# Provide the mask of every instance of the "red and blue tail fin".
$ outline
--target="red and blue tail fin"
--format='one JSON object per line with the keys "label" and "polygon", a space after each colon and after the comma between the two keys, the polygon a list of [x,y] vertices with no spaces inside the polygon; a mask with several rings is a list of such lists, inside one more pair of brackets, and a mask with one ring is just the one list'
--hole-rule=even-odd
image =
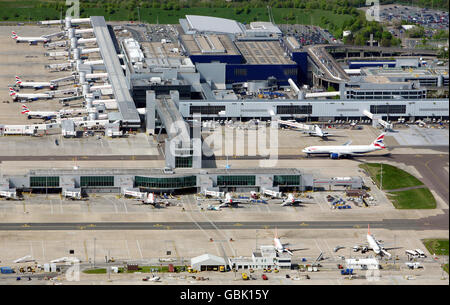
{"label": "red and blue tail fin", "polygon": [[384,139],[385,135],[384,133],[379,136],[373,141],[372,145],[380,149],[385,149],[386,147],[384,143]]}

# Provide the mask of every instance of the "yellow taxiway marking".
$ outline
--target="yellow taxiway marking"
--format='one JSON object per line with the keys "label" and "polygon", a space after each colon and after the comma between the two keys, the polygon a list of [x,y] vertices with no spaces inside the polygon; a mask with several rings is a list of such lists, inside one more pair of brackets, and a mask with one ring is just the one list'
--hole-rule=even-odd
{"label": "yellow taxiway marking", "polygon": [[353,228],[360,228],[360,225],[354,225]]}
{"label": "yellow taxiway marking", "polygon": [[308,226],[309,224],[302,222],[302,223],[298,225],[302,226]]}
{"label": "yellow taxiway marking", "polygon": [[243,224],[239,223],[235,223],[234,226],[243,226]]}
{"label": "yellow taxiway marking", "polygon": [[31,227],[31,226],[27,224],[23,224],[22,227],[27,228],[27,227]]}

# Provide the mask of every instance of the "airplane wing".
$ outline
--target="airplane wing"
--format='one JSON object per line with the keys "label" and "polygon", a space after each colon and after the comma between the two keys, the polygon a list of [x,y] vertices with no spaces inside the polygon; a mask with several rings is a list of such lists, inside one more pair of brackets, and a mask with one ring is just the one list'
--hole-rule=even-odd
{"label": "airplane wing", "polygon": [[347,141],[347,142],[342,145],[344,146],[348,146],[353,142],[351,140]]}

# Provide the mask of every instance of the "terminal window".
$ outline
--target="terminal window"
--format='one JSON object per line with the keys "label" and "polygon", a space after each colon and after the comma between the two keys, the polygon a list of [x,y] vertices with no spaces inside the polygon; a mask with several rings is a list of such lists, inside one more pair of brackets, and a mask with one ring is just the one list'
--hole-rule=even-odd
{"label": "terminal window", "polygon": [[217,176],[217,185],[220,186],[254,186],[255,184],[255,176]]}
{"label": "terminal window", "polygon": [[59,178],[58,176],[54,176],[42,177],[36,176],[38,177],[30,177],[30,187],[59,187]]}
{"label": "terminal window", "polygon": [[406,105],[371,105],[370,108],[370,112],[374,114],[387,114],[389,113],[402,114],[406,113]]}
{"label": "terminal window", "polygon": [[277,114],[312,114],[312,105],[280,105],[278,106],[277,107]]}
{"label": "terminal window", "polygon": [[80,179],[80,183],[81,187],[113,187],[114,185],[114,176],[81,176]]}
{"label": "terminal window", "polygon": [[205,115],[215,115],[219,114],[219,112],[227,110],[225,106],[190,106],[190,115],[192,115],[195,113],[199,113]]}
{"label": "terminal window", "polygon": [[149,177],[135,176],[135,186],[138,187],[150,188],[161,189],[167,189],[184,188],[195,187],[197,183],[196,176],[191,176],[172,178],[155,178]]}
{"label": "terminal window", "polygon": [[300,185],[300,176],[298,175],[276,175],[274,176],[273,185],[274,187],[279,186],[296,186]]}
{"label": "terminal window", "polygon": [[192,156],[188,156],[190,157],[175,157],[175,167],[178,168],[191,168],[192,166]]}

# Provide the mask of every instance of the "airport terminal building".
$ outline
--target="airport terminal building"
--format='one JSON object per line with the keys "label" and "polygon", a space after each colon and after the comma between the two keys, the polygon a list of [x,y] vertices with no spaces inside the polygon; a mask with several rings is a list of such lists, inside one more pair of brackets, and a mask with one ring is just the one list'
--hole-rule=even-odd
{"label": "airport terminal building", "polygon": [[333,187],[344,187],[350,189],[359,189],[363,187],[364,183],[360,177],[331,178],[319,179],[298,169],[282,168],[259,168],[237,169],[178,169],[174,170],[149,168],[150,169],[75,169],[71,170],[57,169],[38,169],[32,170],[26,175],[4,175],[0,183],[0,190],[48,193],[58,193],[70,190],[77,190],[83,193],[115,193],[122,194],[126,190],[138,190],[144,192],[167,193],[197,193],[207,190],[225,192],[243,192],[271,190],[284,192],[331,189]]}

